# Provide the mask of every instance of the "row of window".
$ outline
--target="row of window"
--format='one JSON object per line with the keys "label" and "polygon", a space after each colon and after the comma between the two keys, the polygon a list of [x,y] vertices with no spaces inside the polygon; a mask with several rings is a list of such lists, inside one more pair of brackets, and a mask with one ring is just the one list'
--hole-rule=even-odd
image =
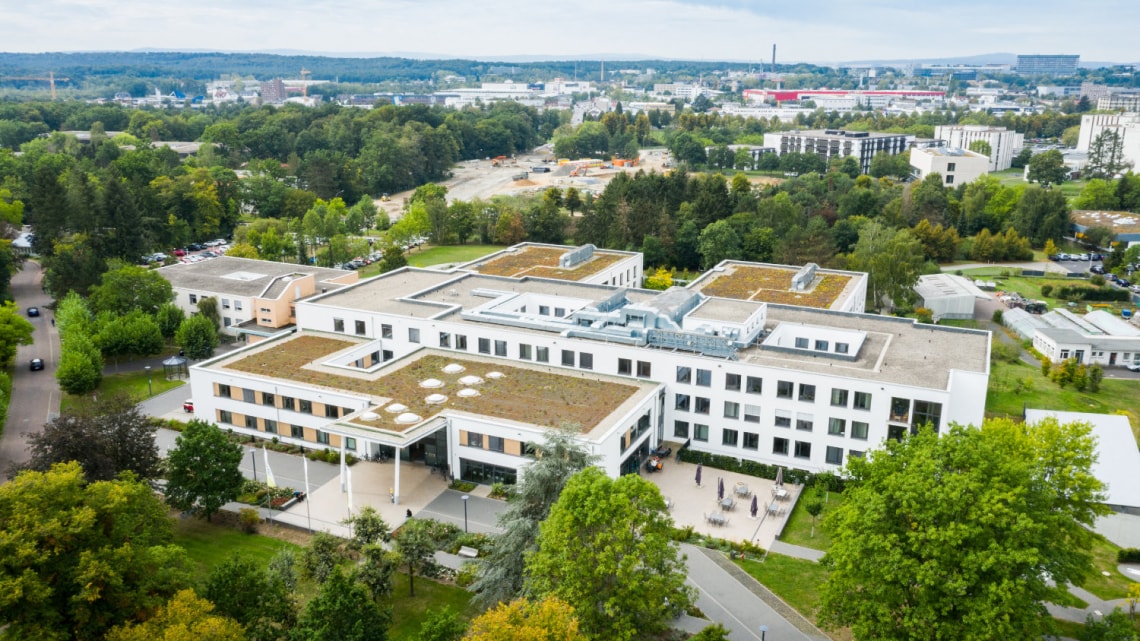
{"label": "row of window", "polygon": [[486,435],[475,432],[467,432],[467,446],[473,448],[484,449],[495,452],[501,453],[505,451],[505,440],[501,437]]}
{"label": "row of window", "polygon": [[[792,455],[797,458],[811,459],[812,443],[803,441],[793,441],[789,438],[776,436],[772,442],[772,454],[781,455]],[[722,445],[734,447],[738,446],[748,450],[759,450],[760,435],[753,432],[740,432],[734,429],[723,429],[722,434]],[[828,445],[825,451],[825,462],[836,466],[843,464],[844,451],[842,447]],[[692,439],[698,441],[707,442],[709,437],[709,425],[693,424]],[[688,439],[690,424],[683,421],[675,421],[674,437]],[[863,456],[864,450],[848,450],[848,456]]]}
{"label": "row of window", "polygon": [[[199,295],[191,293],[188,295],[190,304],[196,305],[199,301]],[[233,309],[237,311],[242,311],[243,309],[241,300],[234,299],[233,304]],[[221,301],[221,305],[222,309],[231,309],[230,299],[222,298]],[[208,298],[204,294],[201,298]]]}
{"label": "row of window", "polygon": [[[278,408],[305,414],[313,414],[313,402],[306,399],[301,399],[283,395],[278,396],[268,392],[260,392],[260,403],[258,403],[256,390],[246,388],[238,388],[241,394],[240,400],[244,402]],[[328,418],[339,418],[356,411],[352,408],[343,408],[325,403],[323,415]],[[216,396],[236,400],[233,394],[233,389],[230,385],[218,384]],[[276,403],[280,398],[280,404]]]}
{"label": "row of window", "polygon": [[[280,424],[275,420],[266,418],[260,418],[250,415],[245,415],[244,420],[240,427],[262,431],[269,434],[283,434],[287,431],[291,438],[305,440],[304,428],[298,425]],[[218,422],[227,425],[235,425],[232,412],[225,410],[218,410]],[[330,445],[330,434],[322,430],[315,430],[316,443],[324,445]],[[351,437],[343,437],[345,449],[351,451],[356,451],[356,439]]]}

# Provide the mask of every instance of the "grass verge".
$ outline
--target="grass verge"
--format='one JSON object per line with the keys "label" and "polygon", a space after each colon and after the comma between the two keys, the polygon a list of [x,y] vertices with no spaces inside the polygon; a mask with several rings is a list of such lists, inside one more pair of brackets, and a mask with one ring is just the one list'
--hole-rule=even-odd
{"label": "grass verge", "polygon": [[466,619],[470,618],[469,604],[472,594],[464,589],[421,577],[415,577],[416,596],[409,596],[408,575],[400,573],[393,576],[392,611],[393,618],[388,637],[394,641],[414,641],[418,636],[420,629],[430,610],[437,611],[449,607]]}
{"label": "grass verge", "polygon": [[843,498],[843,494],[834,492],[825,492],[824,496],[825,500],[823,510],[815,522],[814,537],[812,533],[812,518],[805,508],[806,502],[805,497],[801,496],[791,514],[780,538],[782,542],[825,551],[830,547],[830,538],[827,533],[822,530],[821,525],[825,517],[841,505]]}
{"label": "grass verge", "polygon": [[[156,374],[153,370],[150,375],[150,383],[148,387],[148,376],[146,372],[129,372],[117,374],[105,375],[99,387],[93,394],[98,395],[111,395],[121,392],[126,394],[136,401],[146,400],[152,388],[154,396],[169,390],[186,384],[185,380],[170,381],[165,379],[161,371]],[[61,413],[77,408],[91,401],[87,395],[78,396],[64,393],[61,400]]]}
{"label": "grass verge", "polygon": [[263,567],[268,564],[269,560],[282,549],[291,549],[299,553],[300,547],[294,544],[274,538],[257,534],[247,534],[239,530],[193,517],[174,517],[174,543],[184,548],[196,565],[197,577],[200,581],[205,579],[214,567],[234,554],[240,555]]}
{"label": "grass verge", "polygon": [[744,560],[737,562],[746,572],[810,620],[816,622],[816,612],[820,599],[820,589],[828,575],[827,569],[815,562],[789,557],[774,553],[769,553],[765,561]]}
{"label": "grass verge", "polygon": [[1127,598],[1129,588],[1133,582],[1119,572],[1117,568],[1117,554],[1120,548],[1103,537],[1097,535],[1091,550],[1095,569],[1093,574],[1085,581],[1080,586],[1102,599],[1109,600]]}

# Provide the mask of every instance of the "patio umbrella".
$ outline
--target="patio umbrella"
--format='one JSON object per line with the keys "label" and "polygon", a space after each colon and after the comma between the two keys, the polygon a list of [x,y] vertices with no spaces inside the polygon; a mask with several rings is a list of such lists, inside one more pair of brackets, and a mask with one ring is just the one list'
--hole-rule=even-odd
{"label": "patio umbrella", "polygon": [[696,469],[696,475],[695,480],[697,485],[699,486],[701,485],[702,465],[703,464],[699,463]]}
{"label": "patio umbrella", "polygon": [[717,496],[718,500],[722,500],[724,496],[724,488],[723,477],[718,477],[718,483]]}
{"label": "patio umbrella", "polygon": [[775,482],[775,487],[782,487],[783,483],[783,468],[779,466]]}
{"label": "patio umbrella", "polygon": [[753,495],[750,510],[752,519],[755,519],[757,515],[758,511],[758,501],[757,497],[754,493]]}

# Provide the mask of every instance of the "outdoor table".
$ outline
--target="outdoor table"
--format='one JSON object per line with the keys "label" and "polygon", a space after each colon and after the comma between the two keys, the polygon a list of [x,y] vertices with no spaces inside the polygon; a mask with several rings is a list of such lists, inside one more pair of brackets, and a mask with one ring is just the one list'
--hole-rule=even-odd
{"label": "outdoor table", "polygon": [[788,491],[783,488],[774,488],[773,493],[777,500],[785,500],[788,496]]}
{"label": "outdoor table", "polygon": [[751,496],[751,492],[749,488],[746,484],[742,483],[738,483],[735,487],[734,492],[739,496],[743,497],[747,497]]}
{"label": "outdoor table", "polygon": [[735,506],[735,500],[730,497],[727,497],[720,501],[720,505],[721,509],[725,511],[732,510]]}
{"label": "outdoor table", "polygon": [[714,514],[710,514],[708,518],[709,522],[715,525],[724,525],[726,521],[725,517],[721,514],[717,513],[712,513]]}
{"label": "outdoor table", "polygon": [[770,514],[779,515],[780,506],[776,502],[772,502],[768,504],[767,510]]}

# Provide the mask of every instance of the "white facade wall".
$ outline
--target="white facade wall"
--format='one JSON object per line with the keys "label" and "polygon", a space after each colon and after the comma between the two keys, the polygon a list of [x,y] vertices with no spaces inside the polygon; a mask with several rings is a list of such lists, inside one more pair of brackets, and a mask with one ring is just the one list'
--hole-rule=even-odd
{"label": "white facade wall", "polygon": [[1077,151],[1089,152],[1092,143],[1105,131],[1115,131],[1122,139],[1122,157],[1125,162],[1131,163],[1134,168],[1140,166],[1140,114],[1094,114],[1082,116]]}
{"label": "white facade wall", "polygon": [[[453,350],[459,336],[466,336],[468,353],[479,354],[479,338],[486,339],[490,357],[495,355],[496,341],[505,342],[506,360],[518,361],[520,343],[549,349],[549,366],[562,367],[563,350],[574,352],[574,369],[578,369],[581,351],[593,355],[593,372],[608,375],[619,374],[619,359],[629,359],[636,374],[638,361],[650,363],[651,380],[664,384],[666,393],[662,427],[653,426],[659,440],[685,440],[674,436],[675,421],[689,422],[689,436],[694,436],[694,424],[709,425],[708,441],[693,440],[693,449],[815,471],[840,467],[826,462],[826,447],[842,447],[844,462],[851,451],[863,452],[878,445],[887,435],[891,397],[942,403],[942,429],[951,413],[958,422],[980,425],[984,415],[985,374],[958,377],[965,395],[947,390],[926,389],[873,380],[816,374],[783,367],[769,367],[702,356],[696,353],[667,351],[567,337],[552,333],[520,330],[511,327],[434,319],[402,317],[334,308],[316,301],[297,304],[298,326],[331,333],[334,318],[343,318],[351,335],[354,319],[365,320],[369,338],[378,337],[383,323],[392,325],[392,338],[380,342],[397,359],[422,346],[439,348],[440,332],[449,333]],[[857,410],[852,407],[855,392],[871,393],[871,410]],[[830,418],[846,420],[846,436],[840,437],[827,434]],[[847,407],[830,406],[831,389],[848,390]],[[851,437],[852,421],[868,423],[868,438],[859,440]],[[794,429],[798,414],[810,415],[814,418],[812,432]],[[777,397],[778,381],[792,382],[796,390],[791,399]],[[745,381],[748,376],[763,379],[761,394],[746,393]],[[760,406],[759,423],[744,422],[745,404]],[[817,391],[813,402],[798,400],[800,385],[814,385]],[[693,384],[676,383],[678,366],[692,368]],[[727,373],[741,375],[742,391],[725,390]],[[739,419],[724,417],[725,401],[740,403]],[[788,455],[773,454],[774,438],[789,439]],[[744,431],[759,435],[756,450],[742,448]],[[793,420],[791,428],[775,427],[777,413],[789,413]],[[797,441],[811,445],[810,457],[796,457],[793,449]],[[695,384],[698,368],[712,373],[709,387]],[[738,446],[723,445],[725,429],[737,430]],[[690,410],[677,410],[676,394],[689,394]],[[709,400],[708,413],[696,412],[697,397]],[[419,329],[420,344],[409,342],[409,329]]]}
{"label": "white facade wall", "polygon": [[979,140],[985,141],[990,145],[989,172],[1002,171],[1011,167],[1013,157],[1024,147],[1024,135],[1001,127],[992,127],[977,125],[943,125],[935,127],[934,138],[946,141],[948,147],[963,149],[969,149],[970,144]]}
{"label": "white facade wall", "polygon": [[197,289],[193,290],[175,287],[173,291],[175,296],[172,302],[180,308],[188,317],[198,312],[197,302],[206,297],[215,297],[218,301],[218,309],[223,325],[222,331],[231,335],[238,335],[231,327],[253,319],[255,313],[252,302],[252,298]]}
{"label": "white facade wall", "polygon": [[984,155],[966,150],[960,150],[962,155],[949,155],[944,148],[912,149],[910,156],[910,163],[918,172],[920,180],[931,173],[938,172],[942,177],[944,185],[950,187],[971,182],[988,172],[991,160]]}
{"label": "white facade wall", "polygon": [[1125,366],[1140,361],[1140,350],[1137,339],[1132,337],[1117,337],[1097,336],[1095,346],[1091,340],[1080,340],[1076,337],[1072,340],[1058,340],[1039,331],[1033,337],[1033,346],[1052,362],[1058,363],[1071,358],[1077,358],[1083,364],[1098,364],[1104,366]]}

